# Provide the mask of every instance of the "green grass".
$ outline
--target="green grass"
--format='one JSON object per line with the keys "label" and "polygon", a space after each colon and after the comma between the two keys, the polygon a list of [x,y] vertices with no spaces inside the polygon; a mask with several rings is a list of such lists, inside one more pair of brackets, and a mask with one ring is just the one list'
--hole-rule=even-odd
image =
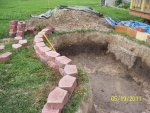
{"label": "green grass", "polygon": [[[37,59],[32,45],[32,40],[30,36],[27,40],[30,40],[30,44],[27,48],[23,48],[19,50],[13,50],[12,51],[11,46],[14,42],[6,44],[6,50],[0,52],[1,53],[6,52],[4,51],[9,51],[13,53],[13,55],[10,61],[4,63],[0,63],[0,112],[3,113],[41,113],[41,110],[44,104],[46,103],[47,97],[49,93],[53,88],[53,87],[57,86],[58,82],[61,78],[60,74],[53,71],[46,65]],[[74,113],[80,105],[83,100],[84,99],[85,99],[88,94],[87,88],[86,84],[88,83],[88,78],[85,72],[80,69],[79,72],[78,83],[78,87],[73,94],[71,101],[68,103],[63,112],[66,113]]]}
{"label": "green grass", "polygon": [[[12,20],[22,20],[29,19],[30,17],[30,15],[37,14],[39,14],[48,10],[49,9],[53,8],[60,5],[82,5],[89,6],[102,13],[106,16],[109,16],[113,18],[114,19],[128,20],[133,19],[133,20],[137,19],[140,20],[139,18],[132,16],[131,16],[127,10],[119,10],[108,7],[103,7],[99,5],[99,0],[83,0],[85,1],[79,0],[54,0],[56,1],[48,0],[12,0],[0,0],[0,38],[4,38],[8,36],[9,25],[9,21]],[[51,2],[48,2],[49,1]]]}
{"label": "green grass", "polygon": [[[59,74],[53,71],[44,64],[42,63],[36,58],[32,44],[32,36],[27,36],[28,40],[30,40],[30,46],[21,49],[16,51],[11,49],[11,46],[14,42],[6,44],[6,49],[3,51],[0,51],[0,54],[5,52],[5,51],[9,51],[13,53],[13,55],[10,61],[4,63],[0,63],[0,113],[40,113],[42,108],[46,101],[47,96],[50,91],[57,83],[60,78]],[[119,10],[108,7],[99,6],[99,0],[57,0],[53,1],[49,0],[51,4],[48,4],[48,0],[0,0],[0,39],[8,37],[9,23],[10,20],[21,20],[30,19],[30,15],[35,14],[39,14],[46,11],[59,5],[82,5],[89,6],[97,10],[102,13],[106,16],[110,16],[114,19],[120,19],[124,20],[133,19],[140,19],[133,16],[130,16],[128,10]],[[86,74],[80,70],[78,81],[79,86],[78,87],[73,94],[72,98],[68,105],[65,107],[64,112],[67,113],[73,113],[77,109],[81,102],[88,94],[87,87],[83,87],[88,81]]]}
{"label": "green grass", "polygon": [[6,44],[6,48],[8,48],[4,51],[9,51],[13,53],[13,55],[10,61],[4,63],[0,63],[0,112],[3,113],[40,113],[41,109],[45,103],[47,97],[50,90],[57,82],[60,78],[60,75],[51,70],[47,65],[45,65],[38,60],[35,55],[34,52],[33,46],[31,45],[31,41],[30,44],[27,48],[23,48],[19,50],[16,51],[11,49],[11,43]]}
{"label": "green grass", "polygon": [[78,86],[73,94],[71,98],[71,101],[67,104],[63,110],[63,113],[75,113],[75,111],[77,111],[80,106],[81,105],[83,100],[87,99],[89,91],[88,93],[88,87],[87,83],[89,83],[89,80],[86,72],[81,69],[79,69],[78,84]]}

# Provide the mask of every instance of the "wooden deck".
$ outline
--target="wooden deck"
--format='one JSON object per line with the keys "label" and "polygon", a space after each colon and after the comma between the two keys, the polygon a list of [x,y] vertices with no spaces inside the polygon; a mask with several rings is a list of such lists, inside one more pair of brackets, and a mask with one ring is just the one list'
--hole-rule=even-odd
{"label": "wooden deck", "polygon": [[136,10],[132,9],[130,9],[130,14],[134,15],[135,16],[140,17],[145,19],[150,20],[150,10],[149,12],[145,11]]}
{"label": "wooden deck", "polygon": [[150,20],[150,0],[131,0],[130,10],[130,14],[140,17],[145,19]]}

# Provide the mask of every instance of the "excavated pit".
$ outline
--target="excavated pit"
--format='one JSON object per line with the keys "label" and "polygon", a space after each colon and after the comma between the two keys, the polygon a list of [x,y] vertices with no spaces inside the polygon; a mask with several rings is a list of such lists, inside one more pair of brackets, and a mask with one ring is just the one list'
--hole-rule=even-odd
{"label": "excavated pit", "polygon": [[[75,64],[80,68],[85,70],[89,76],[93,94],[93,100],[95,110],[90,113],[146,113],[150,113],[150,89],[149,85],[150,77],[150,71],[149,62],[145,63],[144,60],[150,60],[144,57],[150,53],[149,48],[139,45],[127,40],[123,37],[112,35],[106,35],[108,34],[98,32],[82,33],[74,32],[76,33],[71,33],[58,36],[53,42],[60,53],[72,59],[74,64]],[[140,101],[124,101],[126,102],[121,101],[113,102],[111,99],[112,96],[117,96],[118,98],[121,96],[129,97],[132,96],[139,96],[143,99]],[[142,55],[141,51],[147,51],[146,55]],[[114,49],[114,45],[116,48]]]}

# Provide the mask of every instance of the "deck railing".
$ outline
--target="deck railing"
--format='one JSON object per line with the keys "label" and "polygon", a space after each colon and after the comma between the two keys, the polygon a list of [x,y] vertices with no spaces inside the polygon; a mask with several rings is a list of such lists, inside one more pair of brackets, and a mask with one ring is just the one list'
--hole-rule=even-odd
{"label": "deck railing", "polygon": [[131,0],[130,10],[131,9],[133,9],[143,11],[150,10],[150,0]]}

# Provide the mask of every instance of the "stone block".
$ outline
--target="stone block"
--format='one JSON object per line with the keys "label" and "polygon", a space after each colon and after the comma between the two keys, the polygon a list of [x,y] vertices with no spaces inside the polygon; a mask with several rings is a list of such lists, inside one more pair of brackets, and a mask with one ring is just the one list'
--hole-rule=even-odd
{"label": "stone block", "polygon": [[56,57],[55,61],[59,66],[60,68],[64,68],[63,67],[71,62],[71,59],[70,59],[65,56],[59,56],[61,57]]}
{"label": "stone block", "polygon": [[14,49],[18,49],[22,47],[22,45],[20,44],[13,44],[12,47]]}
{"label": "stone block", "polygon": [[45,43],[43,42],[38,42],[40,43],[36,43],[35,46],[42,47],[46,46],[45,45]]}
{"label": "stone block", "polygon": [[65,76],[65,73],[63,68],[59,68],[59,73],[63,76]]}
{"label": "stone block", "polygon": [[4,54],[0,55],[0,62],[4,62],[9,60],[12,55],[12,53],[10,52],[5,52],[7,53],[2,53]]}
{"label": "stone block", "polygon": [[24,31],[17,31],[16,36],[24,37]]}
{"label": "stone block", "polygon": [[46,57],[48,57],[48,60],[51,61],[55,61],[55,58],[59,56],[60,56],[60,54],[54,51],[49,51],[45,53]]}
{"label": "stone block", "polygon": [[34,38],[34,43],[37,43],[45,41],[42,39],[44,38]]}
{"label": "stone block", "polygon": [[13,39],[17,41],[24,39],[22,38],[24,37],[19,36],[18,36]]}
{"label": "stone block", "polygon": [[64,67],[64,71],[65,75],[77,76],[78,75],[78,71],[76,65],[67,65]]}
{"label": "stone block", "polygon": [[38,55],[40,59],[43,63],[47,63],[48,59],[44,56],[38,53],[37,55]]}
{"label": "stone block", "polygon": [[11,20],[10,23],[10,25],[14,25],[17,26],[18,22],[17,20]]}
{"label": "stone block", "polygon": [[57,87],[51,92],[50,93],[48,97],[47,102],[47,103],[51,110],[52,109],[62,109],[66,103],[67,103],[69,99],[69,95],[68,91],[65,90],[58,87]]}
{"label": "stone block", "polygon": [[43,47],[39,47],[39,50],[42,55],[46,57],[45,54],[47,52],[51,50],[49,47],[45,46]]}
{"label": "stone block", "polygon": [[19,40],[19,44],[20,44],[25,47],[26,46],[28,45],[28,41],[25,39],[23,40]]}
{"label": "stone block", "polygon": [[64,76],[59,82],[59,85],[58,86],[63,89],[68,91],[71,95],[72,93],[73,92],[77,85],[77,81],[75,77],[68,75]]}
{"label": "stone block", "polygon": [[48,61],[48,66],[53,69],[56,70],[60,69],[59,68],[59,66],[53,61]]}
{"label": "stone block", "polygon": [[61,110],[59,109],[55,109],[55,110],[50,108],[48,105],[49,104],[45,104],[42,110],[42,113],[61,113]]}

